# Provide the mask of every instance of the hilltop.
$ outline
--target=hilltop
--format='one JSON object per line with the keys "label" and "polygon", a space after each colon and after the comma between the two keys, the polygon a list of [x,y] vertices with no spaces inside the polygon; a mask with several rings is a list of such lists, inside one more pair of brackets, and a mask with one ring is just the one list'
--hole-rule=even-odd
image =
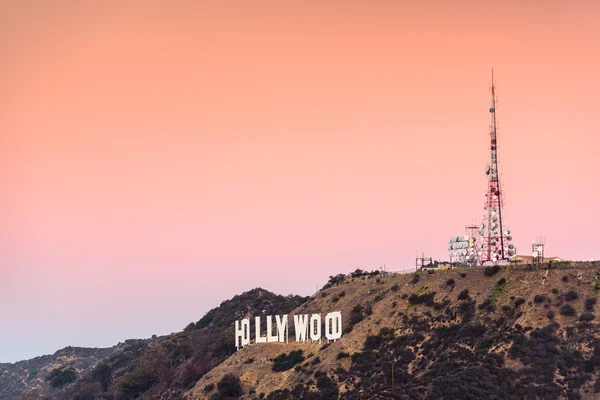
{"label": "hilltop", "polygon": [[[41,390],[21,394],[20,398],[87,399],[223,399],[227,398],[254,399],[471,399],[485,397],[492,399],[593,399],[600,393],[600,327],[595,316],[600,288],[600,263],[563,265],[536,269],[502,267],[454,268],[450,270],[383,276],[377,272],[367,273],[358,270],[351,274],[334,276],[312,297],[280,296],[261,289],[254,289],[226,301],[178,333],[158,338],[128,342],[112,349],[85,367],[77,368],[76,380],[54,390]],[[241,319],[267,315],[289,314],[292,322],[294,314],[323,313],[342,311],[344,332],[342,338],[332,343],[275,343],[253,344],[236,351],[234,341],[234,322]],[[41,382],[50,371],[47,367],[39,376]],[[395,383],[392,389],[392,365]],[[254,340],[254,328],[249,332]]]}

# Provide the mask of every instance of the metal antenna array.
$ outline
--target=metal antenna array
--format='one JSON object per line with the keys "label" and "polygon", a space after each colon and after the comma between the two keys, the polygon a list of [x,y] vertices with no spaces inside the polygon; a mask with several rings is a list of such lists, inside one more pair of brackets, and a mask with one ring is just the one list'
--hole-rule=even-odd
{"label": "metal antenna array", "polygon": [[417,271],[421,268],[428,265],[431,265],[433,262],[431,257],[425,257],[423,252],[419,257],[418,253],[415,262],[416,269]]}
{"label": "metal antenna array", "polygon": [[543,263],[545,259],[544,256],[545,242],[545,238],[541,237],[543,238],[538,238],[537,242],[534,240],[532,244],[532,260],[533,264],[538,264]]}
{"label": "metal antenna array", "polygon": [[492,97],[490,110],[491,115],[490,138],[491,142],[490,151],[491,163],[486,166],[486,175],[489,176],[486,197],[484,222],[480,225],[480,229],[479,233],[482,238],[479,244],[480,249],[477,253],[482,265],[507,264],[510,256],[514,254],[514,245],[508,243],[512,238],[509,230],[504,230],[502,217],[503,197],[502,190],[499,178],[498,165],[498,149],[497,132],[496,109],[496,97],[494,79],[492,69],[492,78],[491,91]]}

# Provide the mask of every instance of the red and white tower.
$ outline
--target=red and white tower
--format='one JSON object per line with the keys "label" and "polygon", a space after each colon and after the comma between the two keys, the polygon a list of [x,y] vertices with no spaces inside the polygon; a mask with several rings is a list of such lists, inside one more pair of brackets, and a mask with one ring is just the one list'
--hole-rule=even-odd
{"label": "red and white tower", "polygon": [[498,147],[496,113],[496,97],[494,79],[492,69],[492,78],[491,91],[492,97],[490,111],[491,115],[490,138],[490,163],[486,167],[486,175],[488,175],[488,186],[486,195],[485,212],[484,219],[480,227],[479,233],[481,237],[478,254],[481,265],[505,264],[508,263],[509,259],[514,253],[514,246],[509,243],[512,239],[510,232],[503,223],[502,207],[504,206],[502,189],[499,178],[498,165]]}

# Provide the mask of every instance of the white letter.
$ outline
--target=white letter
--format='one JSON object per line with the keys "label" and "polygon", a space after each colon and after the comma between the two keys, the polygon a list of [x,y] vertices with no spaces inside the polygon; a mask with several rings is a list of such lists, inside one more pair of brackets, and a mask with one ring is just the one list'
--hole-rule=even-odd
{"label": "white letter", "polygon": [[313,314],[310,319],[310,336],[311,340],[315,341],[319,341],[321,338],[321,319],[320,314]]}
{"label": "white letter", "polygon": [[303,315],[294,315],[295,334],[296,338],[296,342],[305,342],[307,339],[308,317],[308,314]]}
{"label": "white letter", "polygon": [[265,343],[267,339],[265,338],[267,337],[261,337],[260,334],[260,330],[261,326],[260,322],[261,318],[259,317],[255,317],[255,342],[258,343]]}
{"label": "white letter", "polygon": [[251,343],[250,342],[250,320],[248,319],[243,319],[241,323],[241,329],[243,333],[241,343],[243,348],[244,347]]}
{"label": "white letter", "polygon": [[286,315],[281,316],[277,315],[276,318],[277,330],[278,334],[279,342],[283,342],[282,343],[286,341],[285,339],[286,339],[285,333],[287,329],[288,316]]}
{"label": "white letter", "polygon": [[[249,344],[250,340],[249,329],[249,323],[250,325],[249,319],[242,319],[240,327],[240,321],[235,321],[235,340],[236,350]],[[240,337],[241,339],[241,344],[240,341]]]}
{"label": "white letter", "polygon": [[277,335],[273,335],[272,332],[272,316],[267,316],[267,342],[277,342],[278,340]]}
{"label": "white letter", "polygon": [[342,317],[341,312],[332,312],[327,314],[325,321],[326,326],[326,330],[325,334],[328,340],[335,340],[341,338],[342,332]]}
{"label": "white letter", "polygon": [[239,338],[242,336],[243,336],[243,329],[240,329],[240,321],[235,320],[235,345],[237,350],[239,350],[240,344]]}

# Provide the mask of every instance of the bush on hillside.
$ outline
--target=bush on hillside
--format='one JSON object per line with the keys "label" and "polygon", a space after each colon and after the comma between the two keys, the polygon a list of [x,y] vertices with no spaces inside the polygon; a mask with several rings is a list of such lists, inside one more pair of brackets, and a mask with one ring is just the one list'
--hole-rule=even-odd
{"label": "bush on hillside", "polygon": [[283,353],[279,355],[273,360],[274,362],[272,369],[276,371],[280,372],[288,370],[292,368],[297,364],[302,362],[305,358],[304,357],[303,352],[300,348],[300,350],[291,351],[289,354]]}
{"label": "bush on hillside", "polygon": [[574,308],[570,305],[569,304],[565,304],[565,305],[561,307],[560,312],[561,315],[568,316],[574,316],[576,312]]}
{"label": "bush on hillside", "polygon": [[571,290],[564,294],[566,295],[564,296],[566,301],[570,301],[578,299],[579,295],[578,294],[575,290]]}
{"label": "bush on hillside", "polygon": [[496,265],[492,266],[489,266],[485,268],[484,273],[487,276],[492,276],[496,274],[500,271],[500,266]]}
{"label": "bush on hillside", "polygon": [[585,306],[586,310],[591,311],[593,311],[594,307],[594,306],[596,303],[596,298],[590,297],[585,300]]}
{"label": "bush on hillside", "polygon": [[217,384],[217,388],[220,394],[224,396],[230,396],[235,397],[239,396],[243,393],[242,390],[240,379],[236,376],[232,374],[226,374]]}
{"label": "bush on hillside", "polygon": [[47,376],[45,380],[54,388],[60,388],[70,383],[74,382],[77,378],[77,374],[74,368],[66,368],[60,367],[52,370],[48,377]]}
{"label": "bush on hillside", "polygon": [[469,300],[470,298],[468,289],[464,289],[458,296],[458,300]]}
{"label": "bush on hillside", "polygon": [[329,277],[329,281],[323,286],[322,290],[325,290],[332,287],[337,285],[343,282],[345,278],[346,277],[342,274],[337,274],[339,275],[331,276]]}
{"label": "bush on hillside", "polygon": [[546,301],[547,297],[544,295],[539,294],[534,297],[534,303],[541,303],[545,301]]}
{"label": "bush on hillside", "polygon": [[583,312],[585,313],[581,314],[580,319],[582,321],[591,321],[595,319],[595,317],[593,313],[589,312]]}

